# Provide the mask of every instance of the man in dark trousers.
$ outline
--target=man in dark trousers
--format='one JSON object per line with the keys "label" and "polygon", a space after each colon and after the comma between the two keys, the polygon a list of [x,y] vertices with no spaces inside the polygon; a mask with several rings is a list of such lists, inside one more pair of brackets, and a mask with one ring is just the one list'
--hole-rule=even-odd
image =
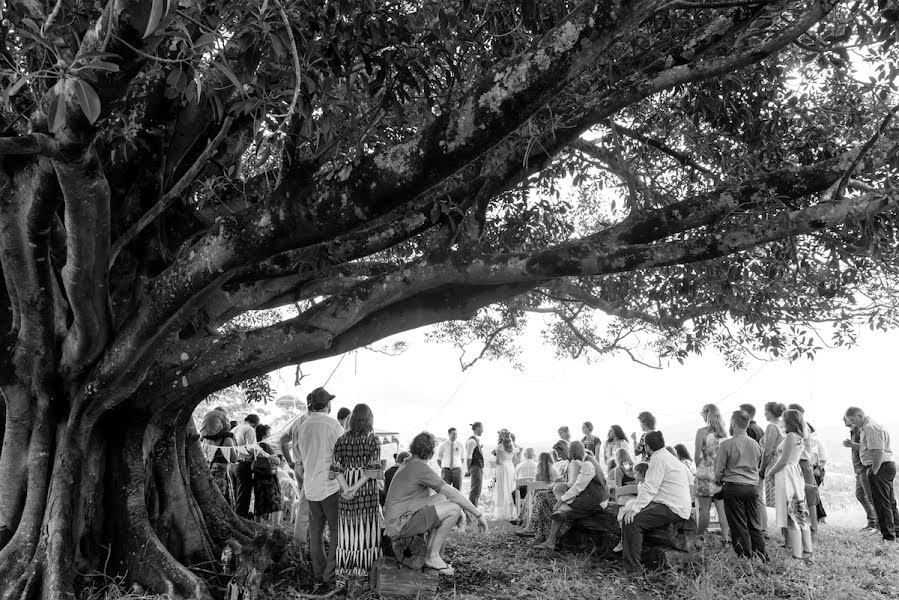
{"label": "man in dark trousers", "polygon": [[890,436],[886,429],[866,415],[861,408],[851,407],[844,413],[852,424],[861,430],[859,446],[860,459],[865,468],[872,494],[871,500],[876,512],[878,524],[884,540],[895,541],[899,535],[899,512],[893,484],[896,474],[896,469],[891,448]]}
{"label": "man in dark trousers", "polygon": [[479,437],[483,434],[483,424],[480,422],[476,422],[471,425],[473,434],[466,442],[466,460],[467,474],[471,480],[471,485],[469,499],[472,504],[477,507],[481,492],[483,472],[482,471],[484,465],[483,450]]}
{"label": "man in dark trousers", "polygon": [[760,505],[758,498],[759,473],[762,451],[758,442],[748,436],[747,432],[750,422],[750,417],[744,410],[733,412],[731,419],[732,437],[720,443],[715,464],[715,481],[723,487],[724,504],[727,521],[730,528],[733,547],[737,555],[749,558],[756,556],[767,562],[765,541],[760,514]]}
{"label": "man in dark trousers", "polygon": [[645,434],[644,441],[649,462],[649,467],[643,484],[630,510],[623,515],[622,530],[623,559],[625,571],[632,575],[642,572],[641,557],[644,532],[673,523],[678,523],[691,517],[692,503],[690,492],[691,482],[689,472],[674,455],[666,450],[664,438],[661,432],[651,431]]}

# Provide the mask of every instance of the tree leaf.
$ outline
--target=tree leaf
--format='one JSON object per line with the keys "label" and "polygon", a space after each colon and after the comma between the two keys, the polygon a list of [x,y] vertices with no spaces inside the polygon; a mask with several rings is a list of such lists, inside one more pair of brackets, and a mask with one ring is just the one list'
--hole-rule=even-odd
{"label": "tree leaf", "polygon": [[101,110],[101,102],[96,92],[90,84],[80,79],[73,79],[77,100],[85,116],[92,125],[99,117]]}
{"label": "tree leaf", "polygon": [[15,95],[26,83],[35,77],[36,73],[29,73],[24,75],[19,78],[7,89],[6,93],[7,97],[11,97]]}
{"label": "tree leaf", "polygon": [[168,2],[165,0],[153,0],[151,7],[150,15],[148,20],[146,29],[142,37],[143,40],[153,33],[158,27],[165,14]]}
{"label": "tree leaf", "polygon": [[51,89],[51,97],[48,106],[48,127],[50,132],[54,133],[59,130],[65,120],[65,112],[66,104],[64,96],[64,80],[59,80]]}

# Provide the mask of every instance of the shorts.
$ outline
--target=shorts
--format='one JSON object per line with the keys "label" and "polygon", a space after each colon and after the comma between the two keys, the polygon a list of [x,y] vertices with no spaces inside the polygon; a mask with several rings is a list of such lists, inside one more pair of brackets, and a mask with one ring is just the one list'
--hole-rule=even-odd
{"label": "shorts", "polygon": [[396,537],[396,539],[411,537],[423,534],[437,527],[440,523],[435,506],[426,506],[413,513]]}

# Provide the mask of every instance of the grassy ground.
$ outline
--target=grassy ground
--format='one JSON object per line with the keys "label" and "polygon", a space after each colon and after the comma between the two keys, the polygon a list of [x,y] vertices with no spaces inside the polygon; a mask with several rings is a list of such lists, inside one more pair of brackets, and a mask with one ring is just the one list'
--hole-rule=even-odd
{"label": "grassy ground", "polygon": [[632,581],[621,577],[620,563],[590,556],[532,550],[528,541],[516,537],[507,526],[498,525],[489,533],[481,536],[473,533],[455,534],[448,547],[448,556],[457,571],[454,581],[442,581],[438,599],[443,600],[498,600],[524,598],[537,600],[567,598],[702,600],[718,600],[724,597],[740,600],[769,600],[773,598],[794,598],[806,600],[882,600],[899,598],[899,543],[883,543],[879,534],[822,526],[815,540],[815,562],[810,565],[792,560],[786,550],[778,547],[778,536],[774,536],[769,551],[773,560],[766,565],[739,560],[729,548],[709,547],[697,554],[694,563],[678,571],[651,574],[644,580]]}

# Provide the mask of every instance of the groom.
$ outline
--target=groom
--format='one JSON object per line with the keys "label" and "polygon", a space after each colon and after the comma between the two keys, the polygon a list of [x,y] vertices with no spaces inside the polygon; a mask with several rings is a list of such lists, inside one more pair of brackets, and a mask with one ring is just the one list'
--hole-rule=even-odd
{"label": "groom", "polygon": [[483,447],[479,439],[483,432],[483,424],[480,422],[475,422],[471,425],[473,434],[466,442],[466,460],[467,474],[471,479],[471,484],[469,500],[473,506],[477,507],[479,498],[481,493],[484,461],[483,454]]}

